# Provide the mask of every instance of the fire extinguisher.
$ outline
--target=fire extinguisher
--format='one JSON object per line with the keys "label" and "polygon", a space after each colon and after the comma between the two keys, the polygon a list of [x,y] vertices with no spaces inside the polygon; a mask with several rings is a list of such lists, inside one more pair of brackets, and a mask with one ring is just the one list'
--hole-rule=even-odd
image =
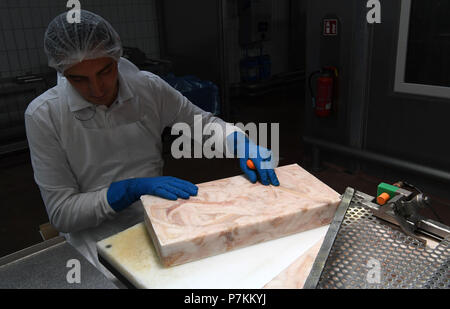
{"label": "fire extinguisher", "polygon": [[[336,88],[338,73],[337,67],[325,67],[322,69],[311,73],[309,77],[309,87],[315,113],[319,117],[327,117],[330,115],[333,108],[333,102],[336,98]],[[314,76],[319,74],[317,81],[316,95],[314,95],[312,82]]]}

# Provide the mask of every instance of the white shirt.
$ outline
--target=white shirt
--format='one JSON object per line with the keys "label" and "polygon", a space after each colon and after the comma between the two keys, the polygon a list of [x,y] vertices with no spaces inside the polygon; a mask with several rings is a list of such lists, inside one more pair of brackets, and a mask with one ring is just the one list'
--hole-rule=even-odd
{"label": "white shirt", "polygon": [[95,243],[142,221],[144,217],[142,203],[138,201],[122,212],[116,213],[108,204],[106,193],[111,183],[130,178],[162,176],[163,167],[161,135],[165,127],[171,127],[174,123],[183,122],[193,126],[194,115],[202,115],[202,125],[209,123],[218,123],[225,129],[226,123],[194,105],[159,77],[151,73],[142,71],[126,59],[122,58],[118,62],[119,76],[119,90],[117,99],[109,108],[105,106],[97,106],[83,99],[64,77],[59,76],[57,86],[48,90],[30,103],[25,113],[26,128],[35,180],[39,187],[51,224],[59,231],[65,234],[67,240],[100,269]]}

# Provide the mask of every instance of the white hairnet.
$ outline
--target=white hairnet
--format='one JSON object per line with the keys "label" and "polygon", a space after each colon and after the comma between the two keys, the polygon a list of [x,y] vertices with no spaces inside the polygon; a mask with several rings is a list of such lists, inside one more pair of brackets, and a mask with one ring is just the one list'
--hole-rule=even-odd
{"label": "white hairnet", "polygon": [[107,21],[101,17],[91,12],[85,10],[81,10],[81,19],[80,23],[69,23],[67,20],[67,12],[61,14],[55,18],[49,25],[45,34],[44,43],[45,51],[48,57],[48,65],[61,73],[72,66],[84,60],[106,57],[110,57],[119,60],[123,52],[122,46],[119,35]]}

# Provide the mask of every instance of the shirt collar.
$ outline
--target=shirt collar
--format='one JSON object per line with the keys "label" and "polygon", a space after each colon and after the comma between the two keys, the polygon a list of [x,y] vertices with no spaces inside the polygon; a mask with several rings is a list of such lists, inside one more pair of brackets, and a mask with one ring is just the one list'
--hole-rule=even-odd
{"label": "shirt collar", "polygon": [[[65,87],[68,95],[67,99],[69,106],[70,111],[73,112],[79,111],[83,109],[91,107],[95,107],[96,105],[85,100],[76,90],[65,77],[61,77],[65,80]],[[118,75],[119,86],[118,95],[116,100],[120,103],[124,102],[134,97],[133,93],[130,88],[127,82],[123,77],[120,71],[120,65]]]}

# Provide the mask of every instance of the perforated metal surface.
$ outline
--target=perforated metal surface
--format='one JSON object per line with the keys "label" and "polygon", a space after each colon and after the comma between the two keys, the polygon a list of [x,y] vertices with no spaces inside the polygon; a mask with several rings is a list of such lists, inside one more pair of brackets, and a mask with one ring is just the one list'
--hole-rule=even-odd
{"label": "perforated metal surface", "polygon": [[317,286],[319,288],[446,288],[450,288],[450,274],[449,270],[450,254],[450,243],[448,238],[433,249],[425,246],[418,241],[389,226],[383,221],[373,216],[370,210],[363,205],[351,202],[349,206],[341,225]]}

